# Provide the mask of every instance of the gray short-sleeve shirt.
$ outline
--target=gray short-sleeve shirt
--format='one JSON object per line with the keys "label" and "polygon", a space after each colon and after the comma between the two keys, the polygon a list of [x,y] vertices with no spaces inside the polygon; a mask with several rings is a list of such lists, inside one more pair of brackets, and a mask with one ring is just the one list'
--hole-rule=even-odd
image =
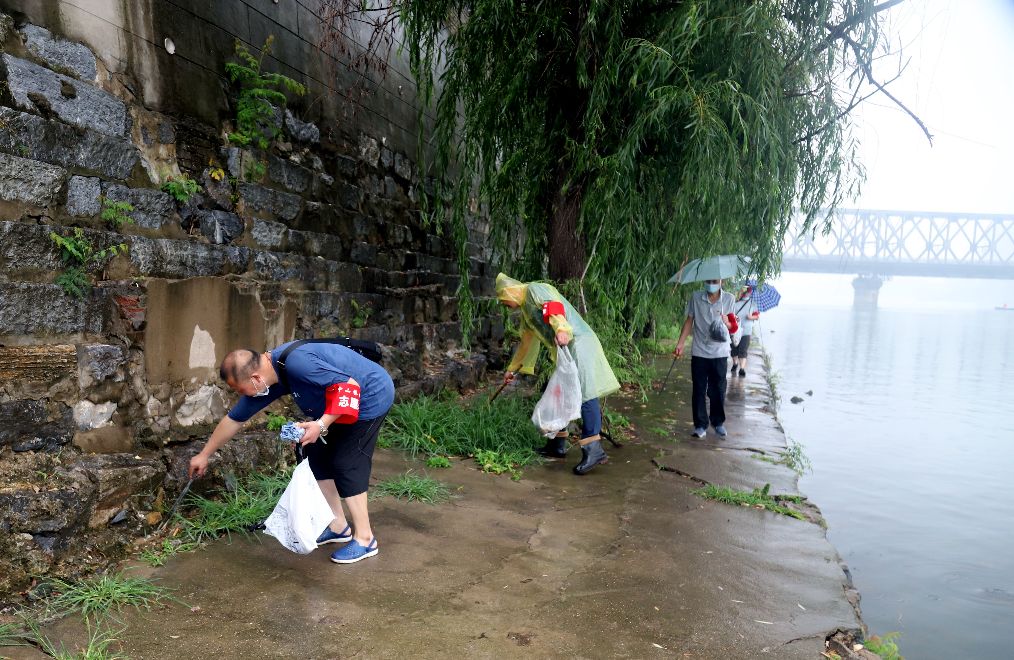
{"label": "gray short-sleeve shirt", "polygon": [[693,329],[692,356],[706,358],[721,358],[730,356],[730,341],[715,342],[710,336],[709,329],[712,322],[729,313],[734,312],[735,297],[730,293],[723,291],[715,303],[710,302],[707,291],[698,291],[693,293],[687,305],[686,315],[693,318]]}

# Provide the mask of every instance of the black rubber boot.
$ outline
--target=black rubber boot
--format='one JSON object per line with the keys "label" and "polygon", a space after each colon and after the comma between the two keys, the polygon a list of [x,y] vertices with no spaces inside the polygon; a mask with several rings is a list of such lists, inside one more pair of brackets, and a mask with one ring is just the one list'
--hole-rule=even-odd
{"label": "black rubber boot", "polygon": [[608,457],[603,449],[600,441],[595,441],[581,447],[582,453],[582,459],[580,463],[573,468],[574,473],[580,475],[584,475],[593,469],[596,465],[607,462]]}
{"label": "black rubber boot", "polygon": [[564,458],[566,455],[568,438],[565,436],[561,437],[555,437],[547,439],[545,446],[537,451],[540,455],[551,458]]}

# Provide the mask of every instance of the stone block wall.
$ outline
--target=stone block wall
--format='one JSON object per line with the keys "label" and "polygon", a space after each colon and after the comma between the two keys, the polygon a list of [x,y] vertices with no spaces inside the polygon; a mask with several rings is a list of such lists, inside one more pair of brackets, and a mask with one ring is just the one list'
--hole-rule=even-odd
{"label": "stone block wall", "polygon": [[[503,329],[495,318],[482,318],[471,350],[462,349],[455,293],[460,280],[454,247],[421,222],[417,201],[427,185],[413,159],[416,111],[402,89],[408,80],[388,77],[348,116],[349,99],[331,94],[349,74],[314,47],[315,16],[308,0],[232,0],[228,2],[0,1],[0,93],[0,576],[0,595],[26,587],[30,575],[69,572],[85,554],[100,559],[121,553],[132,536],[151,530],[165,504],[181,487],[187,461],[236,397],[217,380],[217,364],[235,347],[267,348],[294,338],[346,334],[380,342],[400,396],[474,384],[498,352]],[[306,83],[319,102],[278,111],[283,133],[267,151],[242,150],[227,143],[232,101],[222,74],[238,37],[254,48],[276,34],[275,69]],[[51,235],[71,236],[74,230],[95,250],[124,245],[126,250],[86,267],[93,285],[80,296],[70,295],[58,278],[67,267]],[[216,474],[282,459],[277,440],[254,429],[215,459]],[[472,292],[481,299],[494,293],[481,224],[476,221],[470,246]],[[181,204],[160,187],[183,172],[202,185],[199,193]],[[131,221],[118,227],[101,217],[106,205],[128,202]],[[171,35],[176,54],[163,47]]]}

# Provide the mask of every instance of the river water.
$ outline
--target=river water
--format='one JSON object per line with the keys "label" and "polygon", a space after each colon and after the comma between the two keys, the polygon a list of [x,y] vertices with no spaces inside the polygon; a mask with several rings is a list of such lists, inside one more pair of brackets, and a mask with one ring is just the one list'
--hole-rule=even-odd
{"label": "river water", "polygon": [[[852,309],[850,277],[788,274],[775,283],[783,295],[783,305],[762,316],[757,336],[771,355],[782,401],[779,413],[788,436],[804,445],[814,469],[800,480],[800,489],[821,507],[829,525],[829,538],[850,567],[861,596],[864,619],[872,633],[900,631],[900,652],[912,659],[1014,658],[1014,312],[996,311],[993,305],[1014,304],[1014,283],[956,281],[897,278],[884,284],[879,309],[864,311]],[[792,405],[791,396],[801,396],[805,401]]]}

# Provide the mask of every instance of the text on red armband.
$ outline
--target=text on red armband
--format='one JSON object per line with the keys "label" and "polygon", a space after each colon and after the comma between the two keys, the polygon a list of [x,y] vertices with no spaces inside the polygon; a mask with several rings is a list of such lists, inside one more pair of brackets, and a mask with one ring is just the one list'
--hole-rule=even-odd
{"label": "text on red armband", "polygon": [[336,415],[335,423],[344,424],[352,424],[358,420],[360,404],[360,385],[345,383],[335,383],[325,389],[325,414]]}

